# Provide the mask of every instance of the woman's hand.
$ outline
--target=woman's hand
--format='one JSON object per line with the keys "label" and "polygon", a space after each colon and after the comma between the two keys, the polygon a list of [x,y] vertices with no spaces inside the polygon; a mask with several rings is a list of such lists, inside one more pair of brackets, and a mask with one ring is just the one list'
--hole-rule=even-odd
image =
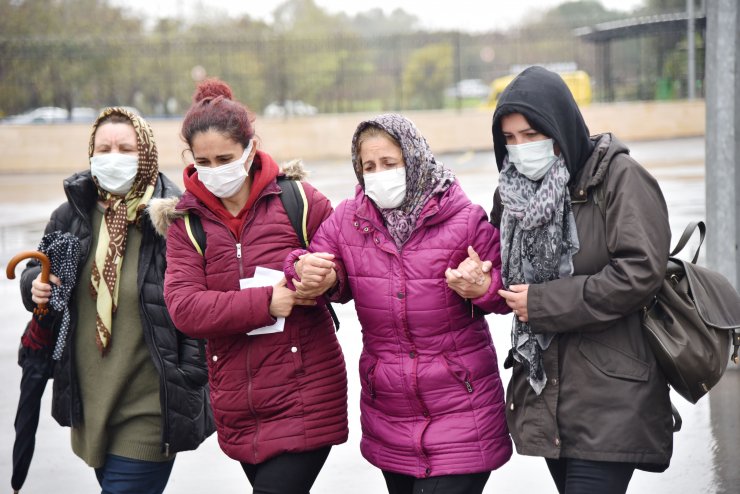
{"label": "woman's hand", "polygon": [[490,272],[492,265],[491,261],[482,261],[471,245],[468,249],[469,257],[460,263],[456,269],[449,268],[445,271],[445,275],[448,286],[459,295],[466,299],[472,299],[477,298],[485,294],[489,289],[491,282],[491,277]]}
{"label": "woman's hand", "polygon": [[291,313],[294,306],[299,305],[311,306],[316,305],[315,300],[300,297],[297,293],[287,287],[285,278],[284,278],[274,286],[269,308],[269,313],[274,317],[288,317]]}
{"label": "woman's hand", "polygon": [[334,255],[329,253],[320,252],[301,255],[295,266],[297,274],[301,281],[293,280],[297,295],[302,298],[313,299],[321,295],[335,285],[337,277],[333,261]]}
{"label": "woman's hand", "polygon": [[336,272],[333,268],[328,275],[320,283],[309,286],[294,279],[293,282],[298,297],[306,299],[314,299],[322,295],[336,284],[337,278]]}
{"label": "woman's hand", "polygon": [[333,254],[321,252],[310,253],[300,256],[295,266],[297,275],[298,275],[302,284],[307,287],[314,287],[324,283],[325,278],[331,274],[334,270],[334,263],[332,262],[335,256]]}
{"label": "woman's hand", "polygon": [[41,273],[32,281],[31,291],[32,297],[32,301],[38,305],[41,304],[47,304],[50,300],[52,288],[51,283],[61,287],[61,280],[53,274],[48,275],[50,283],[44,283],[40,281]]}
{"label": "woman's hand", "polygon": [[529,284],[523,284],[521,285],[511,285],[508,290],[499,290],[498,292],[500,296],[504,298],[507,304],[513,311],[515,316],[522,322],[528,322],[527,300]]}

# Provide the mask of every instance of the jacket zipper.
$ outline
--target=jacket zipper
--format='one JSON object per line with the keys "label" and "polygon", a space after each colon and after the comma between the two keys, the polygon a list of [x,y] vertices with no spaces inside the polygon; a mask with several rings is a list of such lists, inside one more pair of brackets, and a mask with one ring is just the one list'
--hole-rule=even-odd
{"label": "jacket zipper", "polygon": [[242,257],[242,245],[239,241],[236,244],[236,255],[239,267],[240,280],[244,278],[243,258]]}
{"label": "jacket zipper", "polygon": [[465,376],[461,379],[456,372],[451,368],[447,359],[443,354],[441,359],[443,364],[448,371],[453,377],[464,385],[468,393],[473,393],[473,389],[470,377],[469,376],[469,371],[465,370]]}
{"label": "jacket zipper", "polygon": [[377,362],[367,371],[366,377],[371,398],[374,401],[376,397],[374,382],[374,376],[377,365]]}
{"label": "jacket zipper", "polygon": [[[76,357],[74,354],[74,345],[71,344],[73,335],[69,333],[67,342],[65,345],[70,353],[69,377],[70,381],[69,419],[69,421],[72,427],[79,426],[75,416],[75,403],[80,400],[78,390],[80,385],[75,372],[76,362]],[[92,224],[90,216],[85,215],[75,200],[72,200],[70,191],[67,195],[68,202],[72,205],[77,214],[88,229],[90,234],[91,240],[88,244],[84,257],[82,259],[87,260],[90,255],[92,239]],[[85,262],[78,263],[77,278],[79,280]],[[79,313],[75,313],[76,321],[75,325],[79,324]],[[74,297],[70,299],[70,305],[76,301]],[[97,199],[94,206],[97,207]]]}

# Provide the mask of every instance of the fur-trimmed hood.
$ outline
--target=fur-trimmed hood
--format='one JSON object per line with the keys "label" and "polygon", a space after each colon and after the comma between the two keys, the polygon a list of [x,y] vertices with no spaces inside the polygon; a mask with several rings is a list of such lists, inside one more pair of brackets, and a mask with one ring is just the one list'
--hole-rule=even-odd
{"label": "fur-trimmed hood", "polygon": [[[155,199],[150,200],[147,207],[147,212],[156,231],[160,236],[165,237],[170,226],[177,218],[184,217],[186,210],[176,209],[181,198],[175,197],[169,197],[171,198]],[[280,170],[280,174],[290,179],[301,181],[305,180],[309,174],[304,168],[302,160],[296,159],[281,165]]]}

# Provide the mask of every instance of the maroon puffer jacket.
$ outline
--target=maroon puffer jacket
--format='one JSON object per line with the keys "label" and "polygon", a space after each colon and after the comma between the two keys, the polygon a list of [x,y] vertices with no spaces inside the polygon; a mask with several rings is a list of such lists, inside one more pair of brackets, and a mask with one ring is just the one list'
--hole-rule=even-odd
{"label": "maroon puffer jacket", "polygon": [[[274,180],[262,192],[250,212],[240,236],[240,248],[229,229],[201,202],[187,191],[169,217],[188,211],[201,217],[207,240],[205,256],[198,254],[188,235],[182,218],[175,219],[167,232],[167,267],[164,292],[168,309],[176,326],[188,335],[207,339],[210,392],[220,446],[230,458],[255,465],[284,452],[301,452],[346,442],[348,434],[347,411],[347,382],[344,358],[326,307],[296,307],[286,320],[284,332],[247,337],[247,331],[276,322],[268,312],[273,287],[239,289],[239,279],[252,277],[257,266],[280,270],[287,254],[300,245],[279,197],[280,189]],[[307,224],[310,239],[322,221],[332,213],[330,202],[309,184],[303,183],[309,203]]]}

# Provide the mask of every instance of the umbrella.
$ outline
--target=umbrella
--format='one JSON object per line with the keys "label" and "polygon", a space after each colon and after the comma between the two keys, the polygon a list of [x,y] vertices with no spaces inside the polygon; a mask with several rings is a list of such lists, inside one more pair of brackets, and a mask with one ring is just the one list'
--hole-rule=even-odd
{"label": "umbrella", "polygon": [[[11,480],[11,485],[15,493],[19,492],[26,479],[35,448],[35,437],[39,421],[40,409],[40,403],[53,367],[51,360],[50,346],[35,349],[24,345],[20,345],[18,362],[22,369],[22,374],[20,386],[20,395],[14,424],[16,437],[13,448],[13,468]],[[33,318],[27,326],[24,336],[35,333],[38,322]]]}
{"label": "umbrella", "polygon": [[[14,424],[16,433],[16,437],[13,448],[13,471],[11,479],[11,485],[15,493],[18,493],[26,479],[35,448],[35,436],[39,421],[41,399],[51,372],[51,365],[49,347],[40,346],[38,350],[22,344],[19,353],[19,364],[22,368],[22,375],[20,387],[20,395]],[[14,256],[7,265],[6,272],[9,279],[15,279],[15,267],[22,259],[35,258],[42,262],[41,281],[48,284],[50,271],[50,261],[45,254],[35,251],[27,251]],[[30,320],[23,337],[32,339],[41,331],[40,323],[48,313],[48,307],[44,304],[39,304],[34,310],[35,319]]]}
{"label": "umbrella", "polygon": [[61,315],[61,321],[57,326],[56,342],[52,353],[53,333],[50,327],[56,323],[57,317],[48,317],[49,309],[46,304],[39,304],[34,310],[34,317],[26,328],[19,353],[19,364],[22,368],[21,389],[15,423],[16,434],[13,451],[13,470],[11,485],[16,493],[20,490],[26,478],[34,452],[36,431],[38,426],[42,396],[53,368],[53,360],[59,360],[63,352],[70,321],[68,302],[76,283],[77,269],[81,256],[79,239],[71,234],[57,231],[44,235],[37,251],[27,251],[19,253],[10,260],[5,271],[9,279],[15,279],[14,269],[21,260],[31,258],[39,260],[41,264],[40,282],[49,283],[49,276],[52,270],[60,279],[60,285],[53,284],[51,297],[48,303],[56,314]]}
{"label": "umbrella", "polygon": [[[15,268],[18,263],[23,260],[33,258],[38,259],[41,263],[42,270],[41,273],[41,281],[44,283],[49,283],[49,277],[51,269],[51,263],[48,257],[44,253],[37,251],[24,251],[14,256],[8,263],[6,270],[7,277],[11,280],[15,278]],[[48,308],[46,303],[40,304],[34,309],[34,315],[41,319],[48,314]]]}

